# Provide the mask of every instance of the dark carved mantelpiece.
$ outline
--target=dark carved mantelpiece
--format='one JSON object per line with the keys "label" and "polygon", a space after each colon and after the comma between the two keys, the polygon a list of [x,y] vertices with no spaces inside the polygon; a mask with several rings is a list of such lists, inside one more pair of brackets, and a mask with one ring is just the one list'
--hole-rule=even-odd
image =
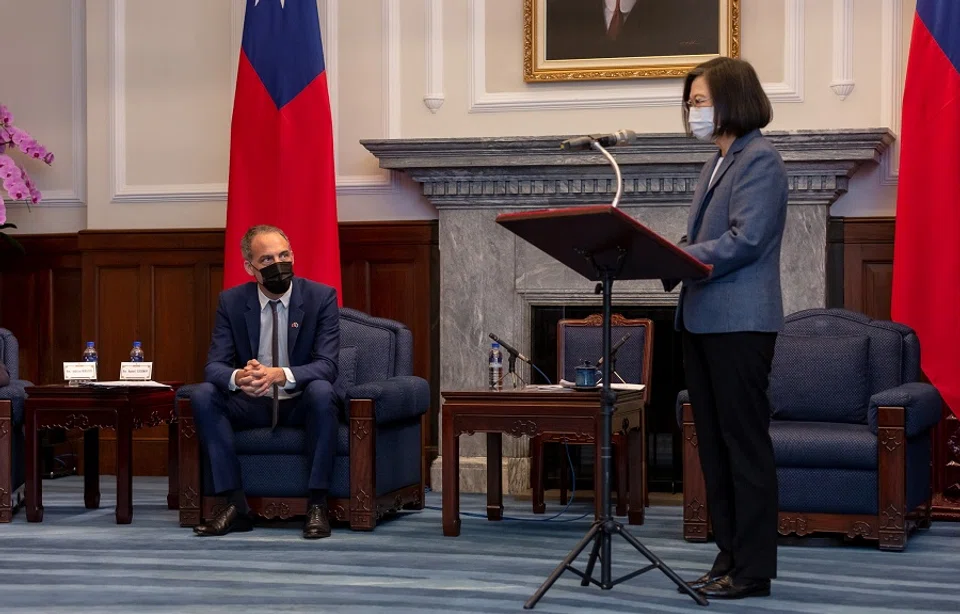
{"label": "dark carved mantelpiece", "polygon": [[[366,140],[361,143],[379,159],[380,168],[402,172],[421,185],[424,197],[438,209],[440,254],[440,389],[472,388],[484,385],[488,332],[494,332],[529,353],[531,307],[541,305],[600,305],[592,284],[494,223],[498,213],[506,210],[611,202],[616,189],[613,173],[602,156],[591,151],[562,151],[558,144],[568,136],[449,138]],[[864,164],[875,164],[895,137],[887,128],[766,132],[786,162],[789,178],[789,204],[782,259],[784,305],[788,312],[826,305],[826,274],[827,226],[830,205],[849,189],[849,180]],[[625,183],[620,208],[668,238],[677,239],[685,232],[687,213],[700,170],[716,148],[680,134],[642,134],[635,144],[611,149],[621,166]],[[485,439],[465,436],[460,440],[462,491],[485,491]],[[508,493],[528,489],[529,455],[526,438],[503,438],[504,473]],[[622,282],[614,288],[614,305],[674,305],[677,293],[665,293],[657,282]]]}

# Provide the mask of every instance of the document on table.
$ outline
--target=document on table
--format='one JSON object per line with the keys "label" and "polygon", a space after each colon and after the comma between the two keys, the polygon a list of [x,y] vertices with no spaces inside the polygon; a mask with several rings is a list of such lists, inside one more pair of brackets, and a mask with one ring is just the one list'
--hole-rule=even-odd
{"label": "document on table", "polygon": [[119,380],[115,381],[96,381],[84,383],[86,385],[97,387],[138,387],[161,388],[172,388],[168,385],[151,380],[139,381],[141,380]]}
{"label": "document on table", "polygon": [[[575,389],[582,390],[583,388],[578,387],[572,382],[565,380],[561,380],[561,383],[557,385],[535,385],[526,387],[543,391],[552,391],[564,389]],[[644,391],[645,385],[641,384],[619,383],[612,383],[610,387],[614,390],[631,391]],[[602,384],[597,384],[596,389],[602,389]]]}

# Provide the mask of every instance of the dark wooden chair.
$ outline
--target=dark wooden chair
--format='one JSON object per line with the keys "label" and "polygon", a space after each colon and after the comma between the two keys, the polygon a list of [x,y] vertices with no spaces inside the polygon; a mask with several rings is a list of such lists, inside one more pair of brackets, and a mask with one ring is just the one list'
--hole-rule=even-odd
{"label": "dark wooden chair", "polygon": [[5,366],[10,378],[9,384],[0,388],[0,523],[11,522],[13,514],[22,502],[25,482],[24,429],[24,407],[26,396],[25,387],[32,386],[31,382],[19,379],[19,347],[17,339],[9,330],[0,328],[0,360]]}
{"label": "dark wooden chair", "polygon": [[[857,537],[878,541],[880,550],[903,550],[912,528],[929,526],[931,491],[931,431],[941,418],[942,401],[935,387],[920,381],[920,345],[914,331],[899,323],[878,320],[844,309],[811,309],[788,315],[783,332],[779,333],[770,379],[769,395],[773,411],[770,429],[776,461],[779,492],[779,534],[804,536],[815,533],[840,533],[850,540]],[[705,486],[697,449],[697,436],[687,390],[677,396],[677,418],[683,432],[683,534],[687,541],[706,541],[712,533]]]}
{"label": "dark wooden chair", "polygon": [[[653,349],[653,322],[648,319],[628,319],[619,314],[612,314],[611,344],[615,344],[629,332],[630,336],[617,353],[614,365],[617,374],[627,383],[644,384],[643,407],[640,413],[639,424],[641,446],[646,447],[646,417],[645,410],[650,398]],[[558,355],[557,377],[575,382],[575,368],[587,359],[594,365],[602,355],[602,315],[594,314],[584,319],[564,319],[559,322],[557,331]],[[612,437],[616,483],[616,515],[621,516],[628,515],[630,524],[643,524],[643,510],[627,510],[627,478],[629,471],[641,471],[643,491],[641,500],[648,506],[646,450],[641,450],[638,457],[642,459],[639,467],[629,467],[628,425],[614,425]],[[543,494],[543,443],[567,443],[571,445],[597,445],[592,439],[573,442],[565,435],[545,434],[531,439],[531,485],[534,490],[534,513],[544,513]],[[565,456],[561,471],[560,504],[567,505],[567,487],[570,469]],[[621,382],[614,374],[612,382]]]}

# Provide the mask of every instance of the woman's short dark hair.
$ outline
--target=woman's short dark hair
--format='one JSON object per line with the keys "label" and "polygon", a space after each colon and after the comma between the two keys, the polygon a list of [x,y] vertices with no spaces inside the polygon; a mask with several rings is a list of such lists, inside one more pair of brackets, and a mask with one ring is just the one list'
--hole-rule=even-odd
{"label": "woman's short dark hair", "polygon": [[684,83],[682,112],[684,127],[690,135],[688,101],[692,83],[698,76],[703,76],[709,89],[714,110],[715,136],[730,134],[739,137],[752,131],[767,126],[773,118],[772,106],[752,65],[745,61],[726,57],[719,57],[698,65],[687,74]]}

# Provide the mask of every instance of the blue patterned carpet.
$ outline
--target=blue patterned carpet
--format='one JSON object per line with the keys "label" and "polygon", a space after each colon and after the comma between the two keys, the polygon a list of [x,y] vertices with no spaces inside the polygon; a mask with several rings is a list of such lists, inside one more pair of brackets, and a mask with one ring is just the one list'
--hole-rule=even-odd
{"label": "blue patterned carpet", "polygon": [[[309,543],[299,538],[299,523],[278,524],[223,538],[199,538],[177,525],[177,512],[165,510],[165,479],[139,478],[135,481],[134,523],[115,526],[113,476],[103,478],[103,508],[91,511],[83,509],[81,478],[44,481],[45,516],[43,524],[28,524],[21,509],[10,525],[0,525],[0,572],[3,578],[2,605],[8,611],[49,612],[451,612],[473,613],[516,612],[590,526],[587,519],[574,522],[500,522],[464,517],[461,537],[443,538],[439,510],[409,513],[380,525],[374,533],[357,533],[335,527],[332,538]],[[956,585],[960,561],[960,524],[936,523],[930,530],[915,534],[904,553],[881,553],[872,546],[836,545],[826,540],[779,548],[780,579],[774,582],[772,597],[734,602],[715,601],[703,609],[678,592],[666,576],[655,570],[607,591],[582,587],[569,572],[547,593],[534,612],[573,613],[604,612],[743,612],[854,613],[959,612],[960,600]],[[650,507],[646,524],[630,531],[682,577],[695,577],[709,567],[715,552],[713,544],[689,544],[682,540],[679,507]],[[621,576],[647,562],[618,537],[614,542],[614,573]],[[508,515],[529,517],[527,503],[506,500]],[[484,501],[477,495],[465,495],[461,510],[480,512]],[[440,507],[440,495],[428,494],[428,505]],[[576,517],[589,508],[574,506]]]}

